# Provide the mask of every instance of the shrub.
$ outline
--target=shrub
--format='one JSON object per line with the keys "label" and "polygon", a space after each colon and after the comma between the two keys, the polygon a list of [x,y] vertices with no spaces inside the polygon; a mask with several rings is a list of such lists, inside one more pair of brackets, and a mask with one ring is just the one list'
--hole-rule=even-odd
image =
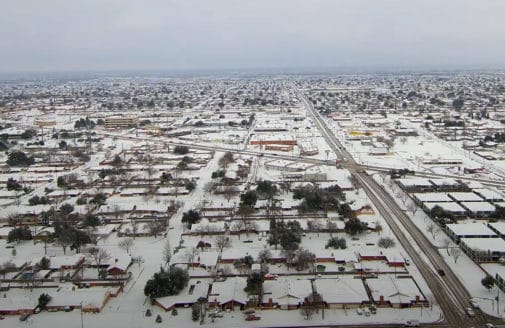
{"label": "shrub", "polygon": [[174,154],[178,154],[183,155],[189,153],[189,148],[187,146],[183,146],[177,145],[179,146],[175,146],[173,152]]}
{"label": "shrub", "polygon": [[330,248],[337,249],[341,248],[342,249],[347,249],[346,240],[343,238],[331,237],[326,244],[325,248],[327,249]]}
{"label": "shrub", "polygon": [[144,289],[144,294],[152,298],[162,297],[166,296],[175,295],[179,293],[187,284],[189,280],[189,276],[186,270],[177,267],[173,267],[166,271],[162,267],[159,272],[154,274],[154,276],[149,280],[147,282]]}
{"label": "shrub", "polygon": [[380,238],[377,245],[382,248],[389,248],[394,246],[395,245],[395,241],[392,238],[386,237],[382,238]]}

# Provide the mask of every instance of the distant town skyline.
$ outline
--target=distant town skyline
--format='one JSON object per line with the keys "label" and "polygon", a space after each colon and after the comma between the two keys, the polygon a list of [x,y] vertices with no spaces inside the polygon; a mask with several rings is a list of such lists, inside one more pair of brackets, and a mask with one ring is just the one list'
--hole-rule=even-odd
{"label": "distant town skyline", "polygon": [[443,1],[359,0],[355,1],[329,0],[304,1],[300,0],[252,1],[224,0],[207,1],[199,0],[172,1],[90,0],[76,2],[59,0],[43,1],[28,0],[21,1],[5,0],[0,8],[0,73],[30,72],[176,70],[210,70],[293,69],[298,68],[318,70],[325,68],[338,70],[355,69],[498,69],[505,68],[505,21],[501,17],[505,9],[505,2],[497,0],[451,0]]}

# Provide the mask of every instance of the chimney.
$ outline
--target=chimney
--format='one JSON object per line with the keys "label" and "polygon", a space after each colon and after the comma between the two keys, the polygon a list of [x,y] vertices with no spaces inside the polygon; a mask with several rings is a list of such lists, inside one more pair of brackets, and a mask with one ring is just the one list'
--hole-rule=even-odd
{"label": "chimney", "polygon": [[381,294],[379,302],[380,304],[384,304],[384,296],[382,295]]}

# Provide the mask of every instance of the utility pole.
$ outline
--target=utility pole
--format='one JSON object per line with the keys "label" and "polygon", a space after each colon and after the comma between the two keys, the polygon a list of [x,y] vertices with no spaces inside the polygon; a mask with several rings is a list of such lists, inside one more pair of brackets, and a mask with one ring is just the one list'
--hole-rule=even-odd
{"label": "utility pole", "polygon": [[80,311],[81,309],[80,313],[81,323],[81,328],[83,328],[84,327],[83,322],[83,312],[82,305],[83,307],[82,302],[81,300],[80,305]]}

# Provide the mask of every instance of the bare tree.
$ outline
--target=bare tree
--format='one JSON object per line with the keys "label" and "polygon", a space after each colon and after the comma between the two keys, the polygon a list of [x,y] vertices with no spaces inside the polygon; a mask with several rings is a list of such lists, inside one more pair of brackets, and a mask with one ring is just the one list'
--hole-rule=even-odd
{"label": "bare tree", "polygon": [[301,271],[311,267],[314,263],[316,258],[315,254],[314,254],[309,251],[305,249],[300,249],[296,251],[296,252],[294,264],[297,271]]}
{"label": "bare tree", "polygon": [[216,237],[215,242],[216,246],[219,251],[220,255],[223,251],[223,249],[231,246],[231,242],[229,237],[225,235],[220,235]]}
{"label": "bare tree", "polygon": [[408,197],[407,193],[404,192],[400,190],[398,190],[395,195],[395,196],[401,200],[404,205],[405,205],[408,198]]}
{"label": "bare tree", "polygon": [[129,251],[132,246],[133,246],[134,242],[133,238],[127,237],[129,238],[122,239],[118,244],[119,247],[123,249],[129,254]]}
{"label": "bare tree", "polygon": [[13,270],[17,267],[16,266],[13,262],[9,260],[10,261],[5,261],[4,263],[0,265],[0,273],[3,277],[4,281],[5,280],[6,274],[12,270]]}
{"label": "bare tree", "polygon": [[437,224],[431,223],[429,223],[426,228],[427,232],[429,232],[434,240],[435,240],[436,236],[438,235],[440,231],[436,225]]}
{"label": "bare tree", "polygon": [[457,263],[458,258],[460,257],[462,253],[460,248],[458,247],[454,247],[450,249],[450,253],[453,257],[454,258],[454,262]]}
{"label": "bare tree", "polygon": [[235,222],[231,225],[230,230],[236,232],[238,232],[237,237],[238,235],[238,237],[240,241],[241,230],[242,232],[245,228],[245,221],[243,220],[235,220]]}
{"label": "bare tree", "polygon": [[66,254],[66,250],[68,246],[72,245],[73,241],[74,241],[72,235],[72,234],[67,233],[63,233],[58,236],[57,242],[62,248],[64,252],[64,254]]}
{"label": "bare tree", "polygon": [[230,266],[226,265],[222,267],[221,270],[223,276],[227,276],[232,274],[232,268]]}
{"label": "bare tree", "polygon": [[216,186],[216,183],[212,181],[211,181],[207,183],[203,186],[203,191],[207,194],[211,194],[214,190]]}
{"label": "bare tree", "polygon": [[141,256],[135,256],[137,257],[133,257],[132,260],[133,263],[137,263],[139,268],[141,264],[145,262],[145,259]]}
{"label": "bare tree", "polygon": [[153,220],[148,223],[148,227],[150,234],[154,236],[155,238],[160,234],[162,233],[165,228],[161,220]]}
{"label": "bare tree", "polygon": [[168,265],[170,261],[172,256],[172,252],[169,240],[167,239],[163,247],[162,252],[162,258],[166,265]]}
{"label": "bare tree", "polygon": [[189,266],[191,266],[192,267],[195,257],[198,252],[198,250],[194,247],[190,247],[186,252],[186,256]]}
{"label": "bare tree", "polygon": [[300,309],[301,314],[304,316],[305,320],[310,320],[315,312],[315,310],[314,306],[310,305],[304,305],[306,306],[302,306]]}
{"label": "bare tree", "polygon": [[233,163],[235,161],[232,153],[231,152],[227,152],[219,159],[218,164],[222,167],[226,169],[228,164],[231,163]]}
{"label": "bare tree", "polygon": [[130,222],[132,234],[133,234],[133,239],[135,240],[139,227],[139,225],[137,221],[133,219]]}
{"label": "bare tree", "polygon": [[231,198],[239,192],[238,188],[235,186],[224,186],[222,192],[225,198],[228,202],[232,199]]}
{"label": "bare tree", "polygon": [[260,251],[258,255],[258,261],[262,263],[268,263],[272,256],[271,252],[269,249],[265,249],[261,251]]}
{"label": "bare tree", "polygon": [[358,179],[353,175],[352,174],[348,176],[348,179],[349,181],[352,185],[354,189],[358,190],[360,186]]}
{"label": "bare tree", "polygon": [[444,238],[443,244],[448,256],[450,255],[450,250],[449,245],[450,247],[451,242],[450,240],[446,238],[445,240]]}
{"label": "bare tree", "polygon": [[383,228],[381,224],[379,224],[381,223],[377,221],[375,224],[375,230],[380,236],[380,234],[383,230]]}
{"label": "bare tree", "polygon": [[102,248],[93,247],[89,249],[89,252],[91,256],[93,261],[97,267],[97,269],[100,276],[101,265],[105,262],[111,258],[110,253],[106,250]]}
{"label": "bare tree", "polygon": [[406,205],[407,206],[407,210],[413,213],[412,214],[414,217],[419,208],[418,207],[414,202],[411,202]]}

